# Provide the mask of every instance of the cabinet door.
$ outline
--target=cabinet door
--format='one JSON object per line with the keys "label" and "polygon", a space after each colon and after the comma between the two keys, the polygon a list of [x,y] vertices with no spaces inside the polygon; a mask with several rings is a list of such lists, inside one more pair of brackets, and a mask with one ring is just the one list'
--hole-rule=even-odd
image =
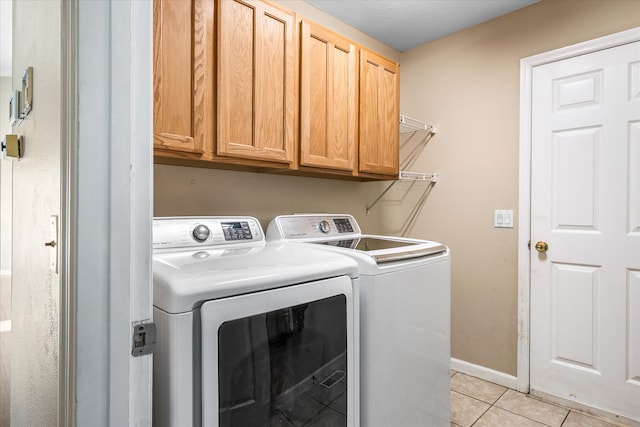
{"label": "cabinet door", "polygon": [[293,159],[295,120],[294,49],[294,14],[260,1],[250,0],[222,0],[218,3],[218,93],[217,154],[223,156],[291,163]]}
{"label": "cabinet door", "polygon": [[399,65],[365,49],[361,49],[360,58],[360,123],[359,152],[359,170],[362,172],[397,176],[399,169]]}
{"label": "cabinet door", "polygon": [[212,46],[207,47],[207,43],[211,44],[211,36],[205,38],[206,26],[213,27],[213,6],[210,1],[202,0],[187,1],[181,0],[155,0],[153,5],[154,37],[154,148],[175,151],[197,153],[203,153],[205,125],[206,88],[203,77],[207,62],[212,65]]}
{"label": "cabinet door", "polygon": [[331,32],[316,24],[301,21],[301,70],[300,93],[300,164],[304,166],[313,166],[352,171],[354,169],[355,149],[357,138],[357,87],[356,52],[355,47],[350,41]]}

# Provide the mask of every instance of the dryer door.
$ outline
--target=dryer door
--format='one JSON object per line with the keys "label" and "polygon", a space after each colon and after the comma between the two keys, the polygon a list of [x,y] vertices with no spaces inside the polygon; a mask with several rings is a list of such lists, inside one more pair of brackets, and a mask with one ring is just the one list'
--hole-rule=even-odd
{"label": "dryer door", "polygon": [[344,276],[320,281],[205,302],[201,308],[202,426],[235,427],[265,425],[301,425],[313,420],[338,426],[355,425],[357,378],[356,355],[357,329],[354,325],[355,302],[351,278]]}

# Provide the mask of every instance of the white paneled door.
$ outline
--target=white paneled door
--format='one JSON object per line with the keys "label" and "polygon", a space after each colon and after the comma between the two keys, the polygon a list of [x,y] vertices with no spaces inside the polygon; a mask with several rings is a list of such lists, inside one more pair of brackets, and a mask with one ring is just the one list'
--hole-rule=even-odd
{"label": "white paneled door", "polygon": [[532,390],[585,404],[640,421],[640,41],[536,67],[533,71],[532,111],[531,214],[531,290],[530,385]]}

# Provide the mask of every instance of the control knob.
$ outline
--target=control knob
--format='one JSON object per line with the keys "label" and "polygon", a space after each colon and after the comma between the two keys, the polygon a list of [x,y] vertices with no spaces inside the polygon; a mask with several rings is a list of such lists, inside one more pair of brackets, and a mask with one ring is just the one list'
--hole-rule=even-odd
{"label": "control knob", "polygon": [[192,232],[192,237],[198,242],[202,242],[206,241],[210,234],[210,230],[207,226],[202,224],[197,224],[194,228]]}
{"label": "control knob", "polygon": [[319,224],[319,228],[322,233],[329,233],[330,229],[330,225],[328,221],[324,220],[322,220]]}

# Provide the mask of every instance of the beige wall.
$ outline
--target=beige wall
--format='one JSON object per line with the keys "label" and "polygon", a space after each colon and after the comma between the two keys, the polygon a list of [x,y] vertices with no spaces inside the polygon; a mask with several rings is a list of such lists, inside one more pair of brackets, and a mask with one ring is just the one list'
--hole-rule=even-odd
{"label": "beige wall", "polygon": [[380,215],[375,213],[368,216],[365,213],[367,203],[376,198],[380,183],[364,183],[336,180],[263,174],[161,165],[154,165],[154,216],[209,215],[246,215],[255,216],[265,228],[270,220],[280,214],[287,214],[295,212],[336,212],[353,214],[365,230],[371,231],[376,230]]}
{"label": "beige wall", "polygon": [[494,229],[493,224],[494,209],[513,209],[517,217],[518,197],[519,92],[520,59],[536,54],[628,29],[640,25],[640,2],[636,0],[546,0],[527,8],[403,53],[401,59],[401,111],[406,115],[438,124],[440,130],[426,148],[414,168],[440,172],[441,179],[432,192],[412,233],[444,242],[452,248],[452,357],[512,375],[516,375],[517,347],[517,229]]}
{"label": "beige wall", "polygon": [[18,1],[13,3],[13,87],[21,87],[21,77],[28,66],[33,66],[33,109],[20,125],[12,129],[25,140],[24,158],[13,163],[13,239],[11,367],[11,424],[17,426],[35,425],[46,426],[57,426],[58,414],[59,281],[58,275],[49,269],[49,249],[43,244],[50,239],[49,217],[60,213],[60,64],[61,41],[60,17],[61,1]]}

